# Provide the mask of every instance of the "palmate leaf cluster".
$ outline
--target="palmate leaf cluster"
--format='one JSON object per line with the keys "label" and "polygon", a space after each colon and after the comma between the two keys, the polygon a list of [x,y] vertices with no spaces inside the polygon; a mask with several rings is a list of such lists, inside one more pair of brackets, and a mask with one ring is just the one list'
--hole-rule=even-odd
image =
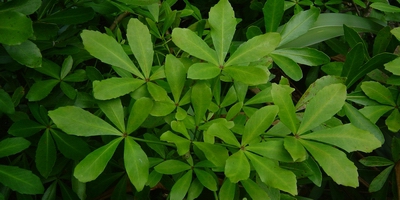
{"label": "palmate leaf cluster", "polygon": [[[16,159],[11,162],[0,162],[0,186],[9,192],[0,193],[0,199],[24,198],[34,194],[45,199],[92,199],[100,195],[107,195],[106,189],[111,187],[111,199],[125,199],[129,192],[137,198],[155,198],[151,191],[161,187],[168,199],[194,199],[199,198],[232,199],[244,198],[259,199],[303,199],[300,187],[305,181],[323,189],[328,183],[357,189],[364,174],[359,168],[368,167],[387,167],[370,179],[369,193],[382,191],[398,161],[399,143],[396,135],[400,129],[398,78],[398,55],[386,51],[390,44],[383,38],[400,36],[398,30],[355,15],[323,12],[325,8],[316,2],[307,10],[296,4],[290,19],[283,20],[286,12],[290,11],[290,3],[277,0],[260,1],[263,25],[246,27],[244,31],[230,1],[220,0],[210,8],[206,19],[197,7],[184,0],[185,10],[171,10],[176,1],[127,1],[75,2],[72,7],[49,15],[42,6],[51,5],[50,1],[15,1],[0,4],[0,19],[9,16],[16,22],[17,30],[10,29],[11,24],[0,26],[2,48],[16,65],[27,67],[28,90],[23,86],[18,86],[11,97],[7,90],[0,89],[0,111],[12,121],[0,143],[0,158]],[[94,28],[73,29],[79,24],[92,23],[98,14],[112,13],[125,10],[120,27],[106,28],[102,31]],[[392,158],[372,151],[385,146],[388,135],[377,123],[382,123],[389,130]],[[61,37],[49,44],[43,36],[35,35],[40,26],[54,37],[60,33]],[[371,7],[382,13],[397,12],[394,6],[371,3]],[[377,38],[370,49],[361,32],[373,32]],[[346,55],[344,62],[332,62],[331,52]],[[186,27],[180,25],[180,20],[188,16],[198,20]],[[299,97],[297,84],[304,79],[308,82]],[[38,21],[34,22],[25,16],[36,12]],[[360,160],[354,157],[354,152],[361,155],[370,154]],[[328,10],[335,11],[334,4],[324,4]],[[239,40],[240,31],[244,32],[246,40]],[[55,49],[53,45],[61,45],[65,49]],[[33,24],[36,31],[25,28]],[[59,24],[67,24],[57,31]],[[75,34],[76,38],[64,39]],[[11,82],[1,87],[8,88]]]}

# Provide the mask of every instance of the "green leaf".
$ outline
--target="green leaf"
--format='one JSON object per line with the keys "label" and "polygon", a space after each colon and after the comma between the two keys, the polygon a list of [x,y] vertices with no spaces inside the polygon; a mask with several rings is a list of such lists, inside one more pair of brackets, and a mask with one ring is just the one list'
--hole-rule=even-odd
{"label": "green leaf", "polygon": [[301,136],[302,139],[309,139],[329,144],[336,146],[343,149],[348,152],[359,151],[367,152],[368,153],[377,148],[381,146],[380,141],[373,135],[367,131],[360,129],[355,126],[351,124],[347,124],[317,131],[307,134]]}
{"label": "green leaf", "polygon": [[13,137],[11,138],[7,138],[1,141],[0,142],[0,158],[3,157],[13,155],[22,151],[26,149],[30,146],[31,143],[27,140],[21,137]]}
{"label": "green leaf", "polygon": [[11,1],[4,3],[0,9],[0,12],[13,11],[19,12],[24,14],[26,15],[30,15],[34,13],[40,6],[42,2],[41,0],[19,0],[15,1]]}
{"label": "green leaf", "polygon": [[1,183],[9,188],[22,194],[43,194],[44,190],[44,188],[41,181],[39,177],[38,177],[30,171],[25,169],[23,169],[13,166],[0,165],[0,183]]}
{"label": "green leaf", "polygon": [[75,177],[81,182],[88,182],[96,179],[104,170],[107,164],[113,155],[116,149],[123,138],[124,137],[118,137],[107,144],[95,150],[86,156],[75,168],[74,173],[74,177]]}
{"label": "green leaf", "polygon": [[23,119],[12,124],[8,131],[9,134],[14,136],[23,137],[28,137],[37,133],[42,130],[46,128],[46,126],[40,124],[34,121],[27,119]]}
{"label": "green leaf", "polygon": [[197,35],[192,30],[188,29],[178,28],[174,28],[172,32],[172,40],[179,48],[193,56],[197,57],[198,58],[209,62],[217,66],[219,66],[216,52],[212,49]]}
{"label": "green leaf", "polygon": [[142,71],[145,77],[149,79],[152,66],[154,53],[153,46],[150,33],[146,25],[142,23],[137,19],[131,18],[128,23],[127,34],[127,38],[129,42],[129,45],[134,55],[137,60]]}
{"label": "green leaf", "polygon": [[385,140],[383,135],[381,131],[378,126],[374,124],[361,113],[355,108],[351,105],[347,103],[343,106],[345,114],[349,119],[351,123],[352,124],[357,127],[361,129],[365,130],[371,133],[383,144]]}
{"label": "green leaf", "polygon": [[246,123],[245,128],[242,139],[241,144],[242,145],[244,146],[250,143],[253,139],[257,138],[260,134],[264,133],[267,128],[269,128],[278,113],[278,106],[274,105],[270,106],[267,106],[263,107],[255,112]]}
{"label": "green leaf", "polygon": [[301,69],[299,65],[291,59],[285,56],[284,56],[277,54],[272,53],[270,56],[277,65],[282,69],[284,73],[290,77],[292,79],[296,81],[300,80],[303,76],[302,70]]}
{"label": "green leaf", "polygon": [[303,120],[298,130],[297,134],[301,134],[316,127],[322,123],[328,120],[342,108],[345,102],[347,94],[346,90],[346,86],[342,84],[332,84],[321,89],[309,103],[304,113]]}
{"label": "green leaf", "polygon": [[242,180],[241,182],[243,186],[246,191],[250,196],[253,199],[257,199],[270,200],[270,198],[268,194],[256,183],[252,180],[250,179],[246,179],[248,180]]}
{"label": "green leaf", "polygon": [[190,169],[189,171],[185,173],[182,177],[178,179],[172,187],[170,192],[169,196],[171,200],[182,200],[185,196],[191,184],[190,184],[192,180],[192,172]]}
{"label": "green leaf", "polygon": [[45,22],[59,24],[71,25],[76,24],[80,24],[88,21],[94,18],[95,14],[94,10],[92,8],[88,7],[74,7],[76,8],[71,8],[64,10],[62,10],[43,19],[40,21]]}
{"label": "green leaf", "polygon": [[191,99],[193,107],[195,112],[195,117],[194,115],[196,125],[199,125],[201,120],[203,119],[206,112],[211,102],[212,98],[212,93],[210,87],[205,83],[207,82],[198,82],[192,87],[191,94]]}
{"label": "green leaf", "polygon": [[174,98],[175,103],[177,103],[181,97],[182,91],[184,87],[186,79],[186,69],[181,61],[171,54],[166,55],[165,64],[165,74],[173,96]]}
{"label": "green leaf", "polygon": [[74,100],[77,94],[77,92],[74,87],[73,87],[67,83],[63,81],[61,82],[60,83],[60,87],[64,94],[69,98],[73,100],[73,98]]}
{"label": "green leaf", "polygon": [[373,179],[369,187],[368,191],[371,192],[376,192],[380,190],[386,182],[388,178],[388,177],[392,171],[394,165],[392,165],[383,170],[378,176]]}
{"label": "green leaf", "polygon": [[68,56],[65,60],[64,58],[64,62],[63,62],[60,74],[60,79],[64,79],[68,74],[71,70],[73,65],[73,60],[72,56]]}
{"label": "green leaf", "polygon": [[182,121],[172,121],[171,124],[172,131],[173,130],[179,133],[180,133],[188,139],[192,139],[191,138],[186,127],[185,123]]}
{"label": "green leaf", "polygon": [[236,191],[236,185],[238,184],[233,183],[228,179],[226,178],[223,183],[220,189],[219,196],[220,199],[234,199]]}
{"label": "green leaf", "polygon": [[248,179],[250,175],[250,164],[245,155],[243,150],[239,150],[230,156],[226,161],[225,169],[224,174],[225,172],[226,177],[228,177],[232,183],[236,183],[239,181]]}
{"label": "green leaf", "polygon": [[127,127],[126,129],[128,134],[129,134],[133,132],[139,128],[146,119],[150,113],[153,108],[153,100],[149,98],[144,97],[137,100],[136,101],[132,107],[127,123]]}
{"label": "green leaf", "polygon": [[120,78],[114,77],[112,78],[107,79],[100,81],[93,81],[93,93],[95,98],[101,100],[106,100],[119,97],[129,93],[136,90],[137,89],[145,83],[145,81],[139,79],[131,78]]}
{"label": "green leaf", "polygon": [[115,39],[110,36],[101,33],[96,31],[84,30],[81,35],[85,49],[93,56],[99,59],[103,62],[120,68],[128,71],[142,79],[144,79],[143,75],[139,71],[125,52],[122,47]]}
{"label": "green leaf", "polygon": [[246,150],[250,151],[268,158],[284,162],[293,162],[293,160],[291,156],[284,147],[284,143],[283,140],[272,140],[270,141],[252,144],[246,147]]}
{"label": "green leaf", "polygon": [[131,182],[135,187],[136,191],[142,191],[144,187],[148,180],[149,172],[149,162],[148,158],[146,154],[138,143],[134,141],[132,137],[126,137],[125,139],[124,152],[124,161],[125,169]]}
{"label": "green leaf", "polygon": [[280,41],[280,35],[277,33],[267,33],[262,35],[256,36],[252,38],[246,42],[240,45],[234,53],[233,53],[223,67],[227,67],[232,65],[236,65],[245,64],[251,62],[256,61],[272,52],[278,45]]}
{"label": "green leaf", "polygon": [[188,70],[188,74],[187,77],[191,79],[202,79],[200,80],[210,79],[215,77],[219,75],[221,71],[221,69],[216,65],[208,63],[196,63],[192,65],[191,65]]}
{"label": "green leaf", "polygon": [[374,56],[381,53],[384,53],[386,50],[391,41],[392,35],[390,31],[392,29],[388,26],[386,26],[383,28],[378,32],[374,41],[373,48],[373,54]]}
{"label": "green leaf", "polygon": [[299,140],[304,146],[311,154],[328,175],[337,183],[346,186],[354,187],[358,187],[359,183],[358,182],[358,174],[356,166],[347,158],[346,154],[339,150],[331,146],[315,142],[303,140]]}
{"label": "green leaf", "polygon": [[7,92],[6,92],[2,89],[0,89],[0,112],[3,112],[7,114],[13,114],[15,111],[14,104],[11,98]]}
{"label": "green leaf", "polygon": [[273,102],[273,99],[271,93],[272,87],[270,86],[266,88],[259,92],[254,96],[243,104],[245,105],[249,105],[258,104],[262,103]]}
{"label": "green leaf", "polygon": [[280,0],[268,0],[264,5],[263,9],[262,9],[264,17],[264,21],[266,30],[266,32],[276,32],[278,27],[279,26],[283,16],[284,10],[284,6],[285,2]]}
{"label": "green leaf", "polygon": [[139,6],[143,6],[150,5],[155,3],[159,3],[159,1],[157,0],[119,0],[117,1],[125,3],[129,5]]}
{"label": "green leaf", "polygon": [[216,167],[224,167],[225,165],[225,161],[229,158],[228,151],[225,147],[217,145],[201,142],[193,142],[193,144],[201,150],[204,154],[207,159],[208,160],[212,162]]}
{"label": "green leaf", "polygon": [[160,140],[174,143],[176,145],[178,154],[180,155],[184,155],[185,154],[190,150],[190,146],[191,142],[188,140],[182,137],[178,136],[170,131],[167,131],[160,136]]}
{"label": "green leaf", "polygon": [[171,175],[176,174],[181,172],[186,171],[191,169],[191,166],[188,164],[181,161],[175,160],[167,160],[163,162],[154,167],[154,168],[158,173]]}
{"label": "green leaf", "polygon": [[278,85],[274,83],[272,86],[271,94],[275,105],[279,107],[278,117],[279,116],[281,122],[287,126],[292,132],[292,133],[296,133],[300,123],[299,119],[297,118],[295,113],[296,111],[292,101],[291,94],[293,90],[292,88],[283,86],[282,85]]}
{"label": "green leaf", "polygon": [[342,77],[346,77],[349,79],[351,79],[359,72],[360,68],[364,63],[364,59],[365,57],[364,52],[364,48],[362,44],[363,43],[357,43],[348,53],[346,56],[346,59],[344,63],[341,75]]}
{"label": "green leaf", "polygon": [[384,86],[378,82],[372,81],[366,81],[361,84],[361,88],[366,95],[370,98],[382,104],[394,106],[396,106],[396,104],[394,101],[392,94],[389,90],[389,89]]}
{"label": "green leaf", "polygon": [[283,28],[280,32],[282,39],[279,45],[280,46],[281,46],[295,39],[304,34],[312,27],[314,23],[317,19],[319,15],[319,9],[315,8],[311,8],[311,9],[306,11],[302,11],[299,13],[295,15],[285,24]]}
{"label": "green leaf", "polygon": [[396,13],[400,12],[400,8],[399,8],[395,6],[389,5],[388,3],[378,2],[373,2],[373,3],[369,5],[372,8],[385,12]]}
{"label": "green leaf", "polygon": [[57,187],[56,189],[57,183],[57,181],[55,181],[49,186],[48,186],[42,197],[43,200],[47,200],[54,199],[56,198]]}
{"label": "green leaf", "polygon": [[211,37],[213,41],[214,47],[217,53],[218,63],[221,67],[223,65],[225,58],[229,50],[229,48],[235,32],[235,28],[237,23],[235,17],[235,13],[228,0],[221,0],[214,6],[210,9],[208,22],[210,26],[211,32],[210,30]]}
{"label": "green leaf", "polygon": [[233,118],[237,116],[242,109],[243,107],[243,103],[241,102],[237,102],[237,103],[230,107],[230,108],[225,118],[228,120],[232,120]]}
{"label": "green leaf", "polygon": [[[366,49],[366,44],[359,34],[353,29],[349,27],[344,24],[343,26],[344,32],[344,36],[347,43],[349,44],[350,48],[354,48],[358,43],[361,43],[364,48],[365,51]],[[368,54],[365,54],[365,56],[368,56]],[[367,51],[363,52],[366,53],[367,53]]]}
{"label": "green leaf", "polygon": [[190,186],[189,191],[188,189],[187,200],[193,200],[199,197],[202,192],[204,188],[204,186],[200,182],[198,178],[194,179]]}
{"label": "green leaf", "polygon": [[270,73],[268,71],[261,68],[262,66],[259,67],[255,66],[231,66],[224,68],[224,70],[223,71],[230,75],[235,81],[239,81],[245,84],[250,85],[258,85],[268,83],[269,79],[269,75]]}
{"label": "green leaf", "polygon": [[330,57],[325,54],[324,52],[317,50],[313,48],[285,48],[281,49],[274,50],[272,54],[277,55],[277,54],[288,58],[289,58],[297,63],[306,65],[311,66],[317,66],[325,64],[329,62],[330,61]]}
{"label": "green leaf", "polygon": [[164,101],[155,101],[153,107],[153,108],[150,114],[152,116],[161,117],[166,116],[171,113],[171,112],[175,110],[176,106],[176,105],[173,101],[169,99],[170,100]]}
{"label": "green leaf", "polygon": [[400,58],[397,58],[393,60],[385,64],[384,63],[385,69],[389,71],[395,75],[400,76],[400,68],[397,66],[400,66]]}
{"label": "green leaf", "polygon": [[388,127],[389,130],[395,133],[399,131],[400,129],[400,113],[398,109],[394,109],[393,111],[385,121],[385,123]]}
{"label": "green leaf", "polygon": [[28,17],[23,14],[19,12],[13,11],[9,11],[5,12],[0,12],[0,21],[2,21],[1,25],[0,26],[0,43],[2,43],[6,45],[16,45],[20,44],[25,41],[30,37],[33,35],[33,29],[32,22]]}
{"label": "green leaf", "polygon": [[82,109],[78,107],[72,106],[67,106],[65,107],[61,107],[49,112],[50,117],[57,126],[59,128],[68,134],[80,136],[86,136],[111,135],[122,136],[122,133],[108,123],[89,112]]}
{"label": "green leaf", "polygon": [[26,40],[20,44],[16,45],[9,46],[5,45],[4,46],[5,49],[10,56],[11,57],[19,63],[28,67],[33,68],[41,67],[42,61],[42,55],[40,49],[36,46],[37,45],[29,40]]}
{"label": "green leaf", "polygon": [[166,101],[170,100],[170,99],[167,94],[167,91],[162,87],[156,84],[151,82],[147,82],[147,87],[148,91],[155,101]]}
{"label": "green leaf", "polygon": [[398,40],[400,41],[400,27],[395,27],[397,28],[394,28],[390,31],[397,39]]}
{"label": "green leaf", "polygon": [[43,99],[48,96],[53,89],[59,82],[58,80],[51,79],[49,80],[39,81],[33,84],[29,90],[26,96],[26,98],[30,101],[39,101]]}
{"label": "green leaf", "polygon": [[70,187],[66,186],[66,184],[59,180],[57,183],[59,184],[61,190],[62,198],[66,200],[72,200],[79,199],[79,197],[77,195]]}
{"label": "green leaf", "polygon": [[294,173],[288,170],[280,168],[276,162],[271,160],[267,158],[261,157],[249,152],[245,152],[246,156],[250,159],[251,163],[259,175],[262,182],[271,187],[276,188],[289,193],[293,195],[297,195],[297,182],[296,177]]}
{"label": "green leaf", "polygon": [[206,171],[195,168],[194,167],[194,171],[196,175],[196,176],[201,183],[203,185],[207,188],[212,191],[216,191],[217,189],[217,183],[213,176],[208,172]]}
{"label": "green leaf", "polygon": [[62,132],[55,129],[50,129],[52,136],[55,141],[57,145],[58,150],[67,158],[74,160],[82,160],[86,155],[90,153],[90,149],[88,143],[76,136],[68,135]]}
{"label": "green leaf", "polygon": [[41,175],[46,178],[49,176],[56,162],[56,150],[54,142],[52,137],[48,129],[47,129],[41,137],[39,141],[38,146],[36,150],[36,155],[35,160],[36,166]]}
{"label": "green leaf", "polygon": [[371,167],[375,167],[386,166],[392,165],[396,164],[392,161],[384,157],[376,156],[370,156],[360,159],[359,162],[361,163],[365,166]]}
{"label": "green leaf", "polygon": [[303,146],[299,143],[298,139],[294,137],[285,137],[284,140],[284,146],[291,156],[294,162],[301,162],[307,159],[307,153]]}
{"label": "green leaf", "polygon": [[103,101],[99,101],[97,102],[99,107],[102,111],[107,117],[121,132],[125,132],[124,112],[122,104],[120,99],[118,98],[115,99]]}
{"label": "green leaf", "polygon": [[207,133],[211,135],[219,138],[223,140],[225,143],[233,145],[237,147],[240,147],[240,144],[235,136],[225,125],[218,123],[214,123],[207,129]]}

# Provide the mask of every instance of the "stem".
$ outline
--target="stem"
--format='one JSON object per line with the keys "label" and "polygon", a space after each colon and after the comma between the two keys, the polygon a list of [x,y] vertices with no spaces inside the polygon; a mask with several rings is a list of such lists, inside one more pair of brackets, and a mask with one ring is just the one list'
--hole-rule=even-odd
{"label": "stem", "polygon": [[111,30],[113,31],[116,27],[120,21],[130,14],[129,12],[125,12],[121,14],[114,20],[114,21],[112,25],[110,26],[110,30]]}
{"label": "stem", "polygon": [[131,137],[136,141],[138,141],[147,143],[151,143],[163,145],[167,146],[174,147],[176,148],[177,147],[173,144],[168,143],[159,141],[148,140],[140,138],[135,137]]}

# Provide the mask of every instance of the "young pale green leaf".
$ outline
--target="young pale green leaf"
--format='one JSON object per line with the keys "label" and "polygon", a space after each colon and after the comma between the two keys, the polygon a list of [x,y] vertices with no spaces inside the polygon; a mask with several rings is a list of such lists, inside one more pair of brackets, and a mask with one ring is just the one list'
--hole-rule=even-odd
{"label": "young pale green leaf", "polygon": [[312,8],[306,11],[302,11],[299,13],[295,15],[285,24],[283,28],[280,32],[282,39],[279,45],[280,46],[281,46],[295,39],[304,34],[311,28],[318,17],[320,12],[318,8]]}
{"label": "young pale green leaf", "polygon": [[43,99],[48,96],[53,89],[59,82],[58,80],[51,79],[49,80],[39,81],[33,84],[29,90],[26,96],[26,98],[30,101],[38,101]]}
{"label": "young pale green leaf", "polygon": [[365,166],[372,167],[376,167],[385,166],[394,165],[395,163],[391,160],[388,159],[384,157],[374,156],[369,156],[361,159],[358,161],[361,163]]}
{"label": "young pale green leaf", "polygon": [[284,147],[284,141],[282,140],[272,140],[270,141],[252,144],[246,147],[246,150],[250,151],[268,158],[276,160],[283,162],[293,162],[293,160],[291,156],[288,152]]}
{"label": "young pale green leaf", "polygon": [[219,138],[223,140],[225,143],[233,145],[237,147],[240,147],[240,144],[235,136],[225,125],[218,123],[214,123],[207,129],[207,133],[211,135]]}
{"label": "young pale green leaf", "polygon": [[89,112],[82,109],[78,107],[72,106],[68,106],[64,107],[61,107],[49,112],[50,117],[57,126],[59,128],[68,134],[82,136],[110,135],[122,136],[122,133],[108,123]]}
{"label": "young pale green leaf", "polygon": [[179,48],[188,53],[198,58],[209,62],[217,66],[219,66],[218,62],[218,58],[216,52],[212,49],[197,35],[192,30],[188,29],[178,28],[174,28],[172,32],[172,40]]}
{"label": "young pale green leaf", "polygon": [[19,63],[28,67],[33,68],[41,67],[42,61],[42,55],[40,50],[35,43],[34,43],[29,40],[27,40],[18,45],[11,45],[13,46],[4,45],[4,48],[10,56],[11,57]]}
{"label": "young pale green leaf", "polygon": [[13,114],[15,111],[14,104],[12,99],[9,94],[2,89],[0,89],[0,112],[3,112],[7,114]]}
{"label": "young pale green leaf", "polygon": [[237,103],[230,107],[230,108],[227,113],[225,118],[228,120],[232,120],[235,116],[237,116],[242,109],[243,107],[243,102],[237,102]]}
{"label": "young pale green leaf", "polygon": [[397,133],[400,129],[400,113],[398,109],[394,109],[393,111],[385,121],[385,123],[388,127],[389,130],[395,133],[396,131]]}
{"label": "young pale green leaf", "polygon": [[310,101],[304,113],[303,120],[299,128],[297,133],[301,134],[316,127],[329,119],[341,109],[344,105],[347,94],[346,90],[346,86],[342,84],[332,84],[325,87],[318,92]]}
{"label": "young pale green leaf", "polygon": [[389,71],[395,75],[400,76],[400,67],[397,66],[400,66],[400,58],[397,58],[393,60],[385,64],[384,63],[385,69]]}
{"label": "young pale green leaf", "polygon": [[370,7],[375,9],[378,10],[385,12],[396,13],[400,12],[400,8],[395,6],[393,6],[387,3],[388,2],[383,3],[385,2],[374,2],[368,6],[370,6]]}
{"label": "young pale green leaf", "polygon": [[143,75],[139,71],[131,60],[125,52],[120,44],[112,37],[102,33],[95,31],[88,30],[84,30],[81,35],[85,49],[93,56],[99,59],[103,62],[123,69],[128,71],[137,76],[144,79]]}
{"label": "young pale green leaf", "polygon": [[160,140],[170,142],[175,144],[177,148],[177,151],[179,155],[183,155],[187,153],[190,149],[190,145],[191,143],[188,139],[178,136],[172,132],[171,131],[167,131],[160,136]]}
{"label": "young pale green leaf", "polygon": [[242,139],[241,144],[242,145],[244,146],[250,143],[253,139],[257,138],[260,134],[264,133],[266,129],[270,126],[275,119],[275,118],[278,113],[278,106],[274,105],[270,106],[267,106],[263,107],[255,112],[246,123],[245,128]]}
{"label": "young pale green leaf", "polygon": [[311,66],[317,66],[325,64],[329,62],[331,58],[324,53],[323,52],[313,48],[282,48],[284,49],[279,49],[275,50],[272,54],[279,55],[289,58],[297,63],[306,65]]}
{"label": "young pale green leaf", "polygon": [[0,158],[3,157],[13,155],[22,151],[29,147],[31,143],[27,140],[21,137],[14,137],[10,138],[7,138],[1,141],[0,142]]}
{"label": "young pale green leaf", "polygon": [[188,164],[181,161],[175,160],[167,160],[163,162],[154,167],[154,168],[158,173],[170,175],[176,174],[191,169],[191,166]]}
{"label": "young pale green leaf", "polygon": [[205,157],[217,167],[224,167],[225,165],[225,161],[229,158],[228,151],[225,147],[217,145],[201,142],[193,142],[193,144],[197,147],[204,153]]}
{"label": "young pale green leaf", "polygon": [[64,62],[63,62],[60,74],[60,78],[61,80],[64,79],[71,70],[73,65],[73,60],[72,56],[69,55],[65,60],[64,58]]}
{"label": "young pale green leaf", "polygon": [[128,23],[127,33],[127,37],[129,44],[130,48],[138,62],[141,69],[145,77],[149,79],[152,66],[154,51],[150,33],[146,25],[145,25],[136,18],[131,18]]}
{"label": "young pale green leaf", "polygon": [[371,192],[376,192],[380,190],[386,182],[390,174],[391,173],[394,166],[393,164],[382,171],[378,176],[373,179],[369,187],[368,191]]}
{"label": "young pale green leaf", "polygon": [[53,138],[57,145],[58,150],[67,158],[74,160],[82,160],[86,155],[90,153],[90,149],[88,143],[87,143],[79,137],[71,135],[66,134],[56,129],[50,129]]}
{"label": "young pale green leaf", "polygon": [[98,101],[98,105],[102,111],[107,117],[121,132],[125,132],[124,112],[122,104],[120,98],[115,98],[117,99],[113,99],[104,101]]}
{"label": "young pale green leaf", "polygon": [[241,182],[243,186],[246,191],[250,196],[253,199],[257,199],[270,200],[270,198],[268,194],[256,183],[252,180],[250,179],[246,179],[248,180],[242,180]]}
{"label": "young pale green leaf", "polygon": [[243,150],[239,150],[230,156],[226,161],[225,169],[224,174],[225,172],[226,177],[228,177],[232,183],[236,183],[239,181],[248,179],[250,175],[250,164],[248,160],[245,155]]}
{"label": "young pale green leaf", "polygon": [[196,175],[196,176],[202,185],[203,185],[207,188],[212,191],[216,191],[217,189],[217,183],[215,179],[209,172],[195,168],[194,167],[194,171]]}
{"label": "young pale green leaf", "polygon": [[234,199],[236,191],[237,185],[238,184],[233,183],[227,178],[226,178],[223,183],[220,189],[219,196],[220,199]]}
{"label": "young pale green leaf", "polygon": [[294,162],[301,162],[307,159],[307,153],[306,151],[299,141],[294,137],[285,137],[284,140],[284,146],[291,156]]}
{"label": "young pale green leaf", "polygon": [[47,128],[46,130],[39,140],[38,146],[36,150],[35,162],[38,170],[43,177],[47,178],[52,171],[53,168],[56,162],[56,150],[54,142],[52,137]]}
{"label": "young pale green leaf", "polygon": [[383,135],[381,131],[378,126],[373,123],[367,118],[359,111],[351,105],[347,103],[345,103],[343,107],[346,115],[349,119],[351,123],[352,124],[357,127],[361,129],[365,130],[371,133],[383,144],[385,140]]}
{"label": "young pale green leaf", "polygon": [[264,21],[266,30],[266,32],[276,32],[278,27],[279,26],[283,16],[284,10],[284,6],[285,2],[280,0],[268,0],[264,5],[263,9],[262,9],[264,17]]}
{"label": "young pale green leaf", "polygon": [[198,82],[192,87],[191,94],[191,99],[192,103],[195,113],[195,125],[199,125],[205,114],[211,102],[212,98],[212,93],[210,88],[207,84],[206,82]]}
{"label": "young pale green leaf", "polygon": [[198,79],[202,80],[214,78],[220,74],[221,70],[219,67],[219,66],[209,63],[196,63],[192,65],[191,65],[188,70],[188,74],[187,77],[191,79]]}
{"label": "young pale green leaf", "polygon": [[239,81],[245,84],[250,85],[258,85],[268,83],[270,73],[260,67],[254,66],[230,66],[225,68],[224,67],[223,71],[230,75],[235,81]]}
{"label": "young pale green leaf", "polygon": [[254,96],[250,99],[243,104],[245,105],[259,104],[262,103],[273,102],[273,99],[271,93],[272,87],[268,87],[259,92]]}
{"label": "young pale green leaf", "polygon": [[373,135],[369,132],[358,128],[351,124],[347,124],[317,131],[307,134],[301,136],[302,139],[309,139],[329,144],[336,146],[343,149],[348,152],[358,151],[369,152],[381,146],[380,141]]}
{"label": "young pale green leaf", "polygon": [[140,145],[136,142],[134,140],[132,137],[126,137],[125,139],[124,152],[124,161],[125,169],[131,182],[135,187],[136,190],[139,191],[143,190],[144,187],[148,180],[149,172],[149,162],[148,158],[146,154],[142,149]]}
{"label": "young pale green leaf", "polygon": [[32,36],[34,31],[33,30],[32,21],[25,15],[19,12],[15,11],[7,11],[5,12],[0,12],[0,21],[2,21],[1,25],[0,26],[0,32],[2,36],[0,38],[0,43],[7,45],[18,45],[25,41],[30,37]]}
{"label": "young pale green leaf", "polygon": [[107,164],[113,155],[120,142],[122,141],[123,137],[118,137],[107,144],[95,150],[86,156],[75,168],[74,173],[74,177],[75,177],[81,182],[88,182],[96,179],[104,170]]}
{"label": "young pale green leaf", "polygon": [[40,124],[34,121],[28,119],[24,119],[16,122],[12,124],[10,128],[8,129],[8,133],[11,135],[21,137],[28,137],[37,133],[42,130],[46,128],[46,126]]}
{"label": "young pale green leaf", "polygon": [[358,174],[356,166],[347,158],[346,154],[339,150],[331,146],[315,142],[300,139],[300,141],[303,145],[310,153],[329,176],[337,183],[345,186],[356,187],[359,185],[358,180]]}
{"label": "young pale green leaf", "polygon": [[302,71],[300,67],[296,62],[289,58],[288,57],[277,54],[272,53],[269,55],[278,66],[282,69],[284,73],[290,77],[292,79],[296,81],[300,80],[303,76],[303,75]]}
{"label": "young pale green leaf", "polygon": [[251,163],[259,175],[262,182],[271,187],[276,188],[289,193],[293,195],[297,195],[297,182],[296,177],[294,173],[288,170],[279,167],[276,161],[273,161],[267,158],[259,156],[249,152],[245,152],[246,156],[250,159]]}
{"label": "young pale green leaf", "polygon": [[171,200],[183,200],[191,184],[192,178],[192,172],[190,169],[189,171],[185,173],[182,177],[178,179],[172,187],[169,196]]}
{"label": "young pale green leaf", "polygon": [[135,90],[141,86],[146,82],[143,80],[132,78],[120,78],[114,77],[112,78],[107,79],[100,81],[93,81],[93,94],[96,99],[102,100],[106,100],[119,97],[127,94]]}
{"label": "young pale green leaf", "polygon": [[394,28],[390,31],[397,39],[398,40],[400,41],[400,27],[395,27],[397,28]]}
{"label": "young pale green leaf", "polygon": [[384,86],[378,82],[372,81],[366,81],[361,84],[361,88],[366,95],[370,98],[382,104],[394,106],[396,106],[396,104],[394,101],[392,94],[389,90],[389,89]]}
{"label": "young pale green leaf", "polygon": [[225,58],[229,50],[229,48],[235,32],[235,28],[237,23],[234,15],[235,15],[234,11],[228,0],[220,0],[215,6],[210,9],[208,23],[209,21],[211,32],[210,30],[212,40],[213,40],[214,47],[217,53],[218,59],[218,63],[222,66]]}
{"label": "young pale green leaf", "polygon": [[235,52],[233,53],[225,64],[224,67],[235,65],[245,64],[251,62],[256,61],[272,52],[278,45],[281,39],[279,33],[267,33],[262,35],[254,37],[239,46]]}
{"label": "young pale green leaf", "polygon": [[281,122],[287,126],[292,132],[292,133],[296,133],[300,123],[299,119],[296,116],[295,112],[296,112],[291,96],[293,89],[289,87],[275,84],[273,84],[272,87],[271,93],[275,106],[276,104],[279,108],[278,116],[279,116]]}
{"label": "young pale green leaf", "polygon": [[136,101],[132,107],[127,123],[127,127],[126,129],[128,134],[129,134],[138,129],[146,119],[152,110],[154,105],[153,100],[149,98],[144,97],[137,100]]}
{"label": "young pale green leaf", "polygon": [[174,102],[177,103],[179,100],[183,90],[186,78],[186,69],[181,61],[171,54],[166,55],[165,64],[165,75],[168,83],[171,89],[172,94],[174,98]]}
{"label": "young pale green leaf", "polygon": [[44,190],[44,188],[41,181],[39,177],[38,177],[30,171],[25,169],[23,169],[13,166],[0,165],[0,183],[1,183],[5,186],[9,187],[10,189],[22,194],[43,194]]}

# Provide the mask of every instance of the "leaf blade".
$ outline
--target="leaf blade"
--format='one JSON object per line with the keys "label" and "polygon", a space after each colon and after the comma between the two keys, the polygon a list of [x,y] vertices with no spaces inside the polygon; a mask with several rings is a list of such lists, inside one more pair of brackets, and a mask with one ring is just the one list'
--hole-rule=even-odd
{"label": "leaf blade", "polygon": [[131,182],[135,187],[137,191],[142,191],[144,187],[147,182],[149,174],[149,161],[147,156],[139,144],[136,143],[132,137],[126,137],[125,139],[124,152],[124,164],[129,178]]}

